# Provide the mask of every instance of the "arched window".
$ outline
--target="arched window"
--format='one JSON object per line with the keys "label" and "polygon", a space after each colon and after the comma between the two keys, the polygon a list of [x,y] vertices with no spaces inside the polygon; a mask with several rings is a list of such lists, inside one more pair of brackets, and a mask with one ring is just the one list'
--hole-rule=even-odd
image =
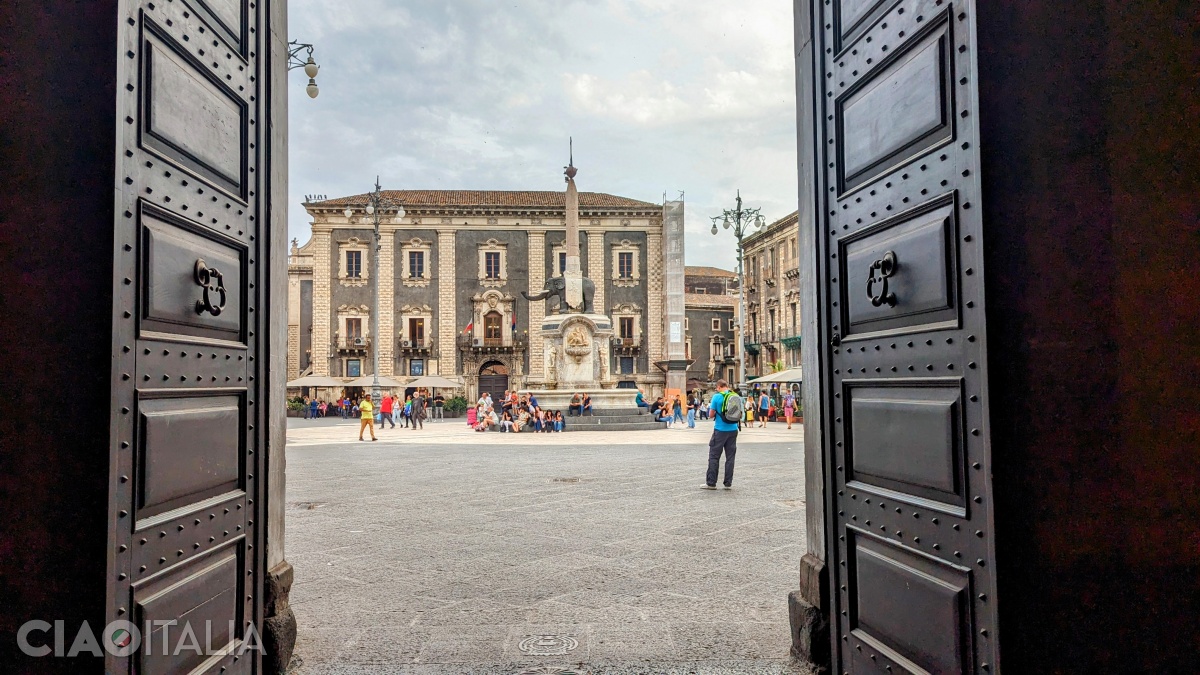
{"label": "arched window", "polygon": [[502,344],[503,330],[503,317],[498,311],[490,311],[484,317],[484,331],[485,345],[492,346],[498,346]]}

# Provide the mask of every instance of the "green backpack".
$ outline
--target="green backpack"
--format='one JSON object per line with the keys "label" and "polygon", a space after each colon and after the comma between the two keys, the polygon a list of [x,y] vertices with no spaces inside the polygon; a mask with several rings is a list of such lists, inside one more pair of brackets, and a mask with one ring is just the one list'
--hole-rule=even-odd
{"label": "green backpack", "polygon": [[730,423],[738,423],[744,420],[744,403],[742,398],[738,395],[731,391],[727,391],[724,396],[721,407],[719,411],[723,420]]}

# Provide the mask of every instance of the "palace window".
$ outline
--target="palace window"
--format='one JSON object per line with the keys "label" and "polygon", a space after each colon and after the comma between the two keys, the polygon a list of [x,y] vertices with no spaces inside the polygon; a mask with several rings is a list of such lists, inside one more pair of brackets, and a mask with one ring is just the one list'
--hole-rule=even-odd
{"label": "palace window", "polygon": [[620,357],[619,362],[619,374],[634,374],[634,363],[635,361],[633,357]]}
{"label": "palace window", "polygon": [[711,329],[714,331],[719,331],[721,326],[721,320],[718,318],[713,318],[711,321]]}
{"label": "palace window", "polygon": [[567,255],[563,250],[558,253],[558,260],[557,275],[562,276],[565,272]]}
{"label": "palace window", "polygon": [[338,279],[340,284],[344,286],[365,286],[368,282],[369,273],[366,267],[368,246],[367,242],[356,237],[351,237],[346,240],[338,242]]}
{"label": "palace window", "polygon": [[625,239],[612,245],[612,267],[611,271],[612,283],[619,287],[631,287],[639,285],[640,271],[640,249],[641,243]]}
{"label": "palace window", "polygon": [[408,322],[408,330],[409,338],[414,345],[419,345],[423,344],[425,338],[424,334],[425,322],[424,318],[410,318]]}
{"label": "palace window", "polygon": [[619,327],[620,337],[623,339],[631,339],[635,337],[634,330],[635,330],[634,317],[629,316],[619,318]]}
{"label": "palace window", "polygon": [[349,339],[362,337],[362,318],[345,318],[346,336]]}
{"label": "palace window", "polygon": [[479,245],[479,279],[482,286],[489,287],[501,287],[507,282],[507,263],[506,258],[507,244],[493,238]]}
{"label": "palace window", "polygon": [[484,333],[485,345],[492,346],[497,346],[502,344],[503,336],[503,318],[500,312],[494,311],[487,313],[484,317]]}
{"label": "palace window", "polygon": [[408,256],[409,278],[419,279],[424,278],[424,264],[425,260],[423,251],[410,251]]}
{"label": "palace window", "polygon": [[634,258],[632,252],[620,252],[618,255],[618,278],[623,279],[633,279],[633,264]]}

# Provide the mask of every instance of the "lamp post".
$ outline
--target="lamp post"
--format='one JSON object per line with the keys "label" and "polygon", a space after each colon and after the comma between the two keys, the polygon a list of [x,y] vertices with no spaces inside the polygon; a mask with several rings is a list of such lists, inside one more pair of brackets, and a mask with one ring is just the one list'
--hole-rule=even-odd
{"label": "lamp post", "polygon": [[[370,329],[373,342],[371,346],[373,377],[371,396],[374,405],[378,407],[382,398],[381,386],[379,378],[379,352],[380,348],[379,321],[380,304],[379,291],[379,257],[381,249],[381,224],[386,213],[392,213],[397,223],[404,217],[405,211],[401,204],[382,195],[378,177],[373,192],[368,194],[365,209],[366,216],[361,222],[373,224],[374,238],[374,250],[372,256],[371,286],[372,290],[372,308],[370,322]],[[349,221],[354,217],[354,210],[348,206],[343,213]]]}
{"label": "lamp post", "polygon": [[762,228],[766,223],[758,208],[743,209],[740,191],[738,189],[735,209],[723,211],[722,215],[711,218],[713,224],[710,232],[714,235],[718,235],[718,222],[724,230],[732,227],[737,243],[737,257],[739,285],[738,359],[739,363],[739,382],[735,384],[735,388],[739,388],[745,384],[745,345],[747,337],[745,326],[746,319],[745,300],[745,285],[743,259],[743,238],[750,233],[751,228]]}
{"label": "lamp post", "polygon": [[[319,71],[319,65],[315,63],[312,54],[315,47],[311,44],[289,41],[288,71],[303,67],[305,74],[310,78],[306,88],[306,92],[310,98],[316,99],[320,91],[314,79]],[[307,61],[301,61],[298,54],[303,50],[307,50]]]}

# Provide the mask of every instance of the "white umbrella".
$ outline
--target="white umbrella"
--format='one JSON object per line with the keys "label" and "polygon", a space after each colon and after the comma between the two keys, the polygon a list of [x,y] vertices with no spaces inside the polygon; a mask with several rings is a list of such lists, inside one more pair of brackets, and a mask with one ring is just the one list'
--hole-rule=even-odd
{"label": "white umbrella", "polygon": [[325,376],[308,375],[285,383],[288,388],[307,387],[340,387],[345,386],[345,381],[336,378]]}
{"label": "white umbrella", "polygon": [[[370,375],[365,375],[347,382],[345,386],[356,387],[372,387],[374,383],[374,376]],[[397,388],[406,386],[405,384],[395,379],[385,376],[379,376],[379,383],[381,387],[388,388]]]}
{"label": "white umbrella", "polygon": [[463,384],[437,375],[430,375],[417,378],[407,383],[406,387],[427,388],[461,388]]}

